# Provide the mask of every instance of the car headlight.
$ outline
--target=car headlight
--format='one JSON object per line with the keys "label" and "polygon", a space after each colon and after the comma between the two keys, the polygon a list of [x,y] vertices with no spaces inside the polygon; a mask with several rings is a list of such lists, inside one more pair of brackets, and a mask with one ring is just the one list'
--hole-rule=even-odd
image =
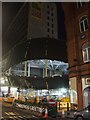
{"label": "car headlight", "polygon": [[86,110],[86,112],[89,112],[89,110]]}

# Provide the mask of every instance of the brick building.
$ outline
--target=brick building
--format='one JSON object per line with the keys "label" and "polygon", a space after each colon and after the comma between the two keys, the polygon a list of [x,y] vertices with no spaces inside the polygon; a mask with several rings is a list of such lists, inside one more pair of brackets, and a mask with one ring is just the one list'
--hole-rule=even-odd
{"label": "brick building", "polygon": [[69,69],[68,67],[69,73],[70,86],[71,96],[71,103],[77,103],[79,109],[87,105],[90,101],[90,96],[89,92],[84,92],[87,87],[90,86],[90,38],[89,40],[90,36],[89,20],[90,4],[88,1],[87,3],[81,2],[71,2],[73,3],[67,2],[69,3],[62,3],[63,8],[65,15],[65,21],[67,37],[67,47],[68,57]]}

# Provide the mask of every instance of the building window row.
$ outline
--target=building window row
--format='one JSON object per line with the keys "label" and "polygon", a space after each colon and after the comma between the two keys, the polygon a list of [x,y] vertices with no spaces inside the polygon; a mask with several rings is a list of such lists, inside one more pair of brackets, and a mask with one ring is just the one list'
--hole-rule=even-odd
{"label": "building window row", "polygon": [[50,33],[50,30],[53,35],[54,34],[54,30],[51,30],[49,28],[48,27],[47,32]]}
{"label": "building window row", "polygon": [[[48,14],[50,15],[50,12],[48,10],[47,13]],[[54,15],[52,11],[51,16],[53,16]]]}
{"label": "building window row", "polygon": [[47,20],[50,20],[50,18],[53,23],[53,18],[51,18],[48,16],[47,15]]}
{"label": "building window row", "polygon": [[[48,21],[47,24],[48,28],[50,25],[50,23]],[[51,25],[52,29],[54,26],[52,23]]]}
{"label": "building window row", "polygon": [[47,7],[47,8],[52,10],[53,12],[53,7],[50,8],[49,4]]}
{"label": "building window row", "polygon": [[80,32],[84,32],[84,31],[88,30],[88,26],[89,26],[88,22],[88,18],[86,14],[84,17],[83,15],[80,19]]}
{"label": "building window row", "polygon": [[47,36],[49,37],[53,37],[54,35],[54,22],[53,24],[54,20],[54,15],[53,11],[54,13],[54,8],[52,6],[48,5],[47,6]]}
{"label": "building window row", "polygon": [[54,38],[53,34],[51,37],[50,34],[46,35],[49,37],[47,38]]}

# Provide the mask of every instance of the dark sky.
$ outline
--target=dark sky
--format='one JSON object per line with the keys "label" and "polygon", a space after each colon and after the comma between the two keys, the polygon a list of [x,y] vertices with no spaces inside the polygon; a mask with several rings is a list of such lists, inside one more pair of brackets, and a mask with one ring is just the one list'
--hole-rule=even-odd
{"label": "dark sky", "polygon": [[[2,8],[2,24],[3,22],[2,29],[3,34],[7,28],[15,16],[17,12],[20,8],[23,3],[24,2],[5,2],[1,5],[3,5]],[[57,2],[56,5],[57,5],[57,9],[58,21],[58,35],[59,39],[67,40],[66,39],[66,35],[64,23],[64,13],[60,2]]]}
{"label": "dark sky", "polygon": [[5,31],[13,19],[20,8],[23,3],[21,2],[3,2],[2,5],[2,24],[3,22],[2,27],[2,32],[6,32]]}

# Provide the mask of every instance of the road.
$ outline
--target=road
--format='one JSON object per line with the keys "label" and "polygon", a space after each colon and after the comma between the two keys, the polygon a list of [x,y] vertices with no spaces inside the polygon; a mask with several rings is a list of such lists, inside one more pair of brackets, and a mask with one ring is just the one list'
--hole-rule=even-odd
{"label": "road", "polygon": [[2,106],[2,118],[10,118],[14,120],[27,120],[31,118],[37,118],[37,117],[31,114],[29,114],[26,112],[22,111],[18,109],[14,109],[10,107]]}
{"label": "road", "polygon": [[[21,110],[21,109],[16,109],[11,107],[11,106],[4,106],[4,105],[2,105],[2,119],[1,120],[46,120],[44,118],[40,118],[35,115],[32,114],[31,112],[27,112],[27,110],[24,110],[23,109]],[[50,117],[48,118],[48,120],[69,120],[69,119],[66,118],[60,118],[60,117],[57,117],[57,118],[52,118]],[[71,119],[70,120],[71,120]]]}

